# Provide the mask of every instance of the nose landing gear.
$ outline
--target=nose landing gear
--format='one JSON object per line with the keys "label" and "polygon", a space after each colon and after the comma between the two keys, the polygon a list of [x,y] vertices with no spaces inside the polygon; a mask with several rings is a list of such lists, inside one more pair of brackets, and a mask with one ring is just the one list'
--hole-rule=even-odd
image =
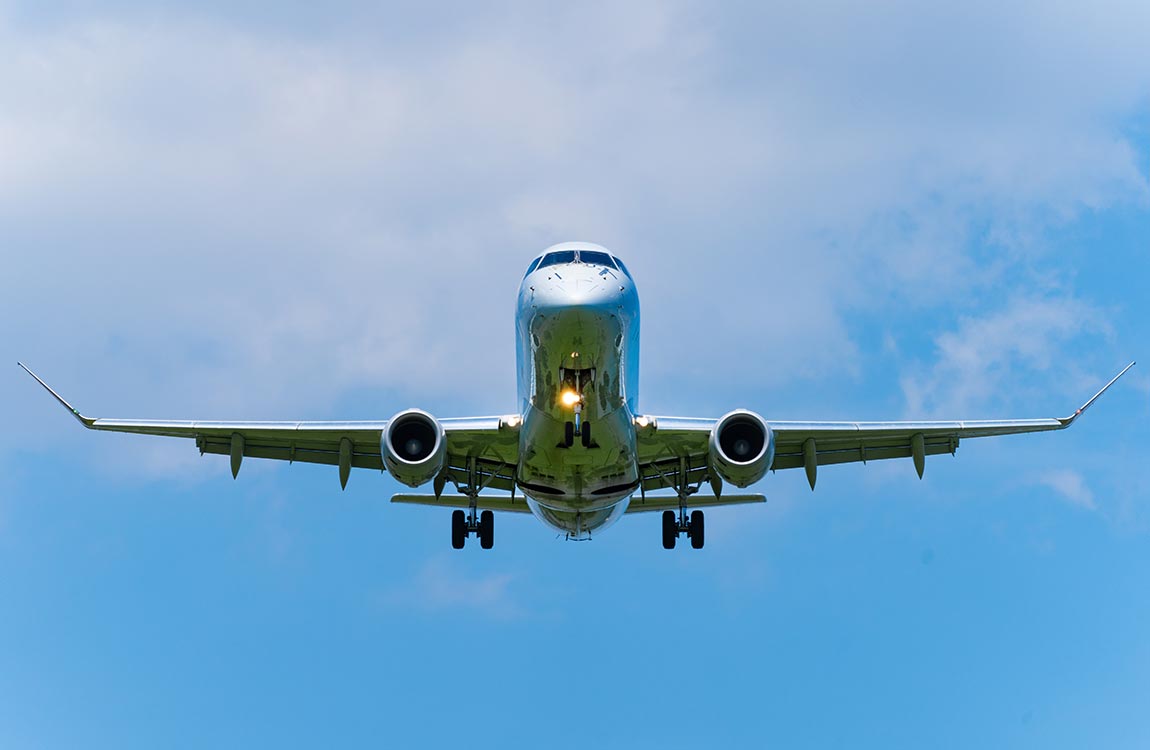
{"label": "nose landing gear", "polygon": [[584,402],[584,388],[595,381],[595,369],[576,369],[560,368],[559,378],[562,385],[561,400],[563,405],[572,408],[573,419],[564,423],[564,438],[560,447],[569,448],[573,447],[575,437],[578,436],[583,447],[587,448],[598,447],[592,442],[590,422],[582,420],[582,413]]}
{"label": "nose landing gear", "polygon": [[578,422],[579,412],[576,412],[576,420],[565,422],[564,438],[563,447],[568,448],[574,446],[574,439],[577,434],[580,438],[581,445],[585,448],[598,447],[592,442],[591,433],[591,423],[588,421]]}

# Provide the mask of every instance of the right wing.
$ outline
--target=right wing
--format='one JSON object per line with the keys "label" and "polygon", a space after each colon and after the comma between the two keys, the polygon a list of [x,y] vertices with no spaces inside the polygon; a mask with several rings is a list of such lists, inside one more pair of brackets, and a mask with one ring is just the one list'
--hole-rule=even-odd
{"label": "right wing", "polygon": [[[1112,385],[1136,363],[1131,362],[1081,407],[1068,417],[1039,419],[966,421],[808,422],[768,421],[775,437],[776,451],[771,471],[804,467],[813,490],[818,466],[853,462],[912,457],[921,477],[926,455],[955,453],[961,439],[1066,429]],[[710,481],[709,436],[717,420],[673,417],[640,417],[635,420],[643,491],[673,488],[684,473],[689,485]]]}
{"label": "right wing", "polygon": [[[237,475],[243,458],[250,457],[333,465],[339,467],[341,486],[346,486],[351,467],[384,471],[380,438],[389,421],[307,422],[235,422],[111,419],[84,416],[23,364],[18,363],[87,429],[194,439],[199,452],[230,456],[233,476]],[[512,489],[518,457],[518,417],[477,417],[438,420],[447,434],[447,465],[440,481],[467,484],[471,464],[474,459],[477,482],[484,487],[507,490]]]}

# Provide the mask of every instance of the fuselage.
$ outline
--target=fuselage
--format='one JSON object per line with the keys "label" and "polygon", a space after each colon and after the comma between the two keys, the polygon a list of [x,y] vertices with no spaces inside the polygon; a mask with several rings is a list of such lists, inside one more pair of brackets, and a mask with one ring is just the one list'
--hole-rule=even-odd
{"label": "fuselage", "polygon": [[522,418],[518,483],[536,517],[573,539],[584,539],[621,517],[639,484],[634,422],[637,402],[639,335],[639,299],[633,281],[623,265],[599,245],[577,242],[552,246],[530,266],[519,291],[516,317],[518,394]]}

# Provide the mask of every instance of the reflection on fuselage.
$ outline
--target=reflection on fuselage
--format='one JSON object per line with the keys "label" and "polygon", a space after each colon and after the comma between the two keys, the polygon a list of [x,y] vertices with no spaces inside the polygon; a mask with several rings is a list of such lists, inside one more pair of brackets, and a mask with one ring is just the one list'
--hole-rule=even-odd
{"label": "reflection on fuselage", "polygon": [[517,316],[518,395],[523,422],[520,432],[519,483],[535,516],[571,538],[583,539],[621,517],[638,485],[634,424],[637,394],[639,329],[639,301],[635,286],[624,266],[602,247],[586,243],[565,243],[550,248],[531,264],[519,290]]}

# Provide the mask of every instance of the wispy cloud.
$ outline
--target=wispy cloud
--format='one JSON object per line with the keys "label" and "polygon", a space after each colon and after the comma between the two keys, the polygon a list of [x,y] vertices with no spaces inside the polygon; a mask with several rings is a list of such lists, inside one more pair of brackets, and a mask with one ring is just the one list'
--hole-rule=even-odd
{"label": "wispy cloud", "polygon": [[[876,311],[933,308],[996,285],[1051,226],[1085,211],[1147,199],[1147,183],[1132,147],[1113,126],[1142,101],[1150,71],[1142,62],[1146,8],[1136,4],[1121,14],[986,4],[976,29],[964,15],[898,1],[876,8],[762,9],[726,14],[692,2],[628,4],[596,2],[468,12],[467,24],[413,24],[419,33],[379,44],[354,24],[272,31],[236,21],[228,7],[69,16],[27,27],[1,12],[0,215],[5,235],[0,293],[0,334],[65,391],[116,416],[191,418],[323,418],[350,390],[387,387],[387,402],[363,404],[359,416],[387,417],[398,408],[459,390],[461,362],[513,362],[509,304],[516,280],[531,253],[552,241],[580,237],[612,244],[640,276],[647,316],[644,362],[648,372],[683,374],[700,386],[763,387],[856,369],[860,350],[851,321]],[[469,367],[465,394],[474,409],[498,412],[514,401],[508,368]],[[750,364],[720,372],[707,357],[680,358],[683,341],[699,341]],[[980,264],[969,245],[988,236],[1012,251],[998,264]],[[939,342],[962,373],[986,374],[963,359],[960,340]],[[928,410],[941,399],[927,378],[919,402]],[[43,404],[16,404],[20,417]],[[347,3],[349,20],[368,7]]]}
{"label": "wispy cloud", "polygon": [[935,338],[936,358],[932,365],[920,374],[905,376],[901,382],[909,413],[920,416],[945,414],[951,418],[973,418],[971,411],[1001,405],[1004,394],[1018,395],[1028,393],[1035,375],[1057,369],[1059,375],[1066,375],[1066,367],[1055,368],[1067,346],[1087,335],[1106,335],[1111,330],[1103,310],[1069,295],[1018,296],[1003,307],[985,314],[963,317],[953,330],[943,332]]}
{"label": "wispy cloud", "polygon": [[1081,473],[1068,469],[1054,469],[1036,478],[1037,483],[1051,489],[1065,501],[1074,506],[1092,511],[1097,509],[1094,494],[1087,484],[1085,479]]}
{"label": "wispy cloud", "polygon": [[518,577],[511,573],[490,573],[476,576],[468,567],[453,564],[443,558],[433,558],[418,570],[411,581],[386,592],[379,599],[385,607],[413,608],[428,613],[469,613],[496,620],[518,620],[529,616],[529,612],[516,596],[514,590]]}

